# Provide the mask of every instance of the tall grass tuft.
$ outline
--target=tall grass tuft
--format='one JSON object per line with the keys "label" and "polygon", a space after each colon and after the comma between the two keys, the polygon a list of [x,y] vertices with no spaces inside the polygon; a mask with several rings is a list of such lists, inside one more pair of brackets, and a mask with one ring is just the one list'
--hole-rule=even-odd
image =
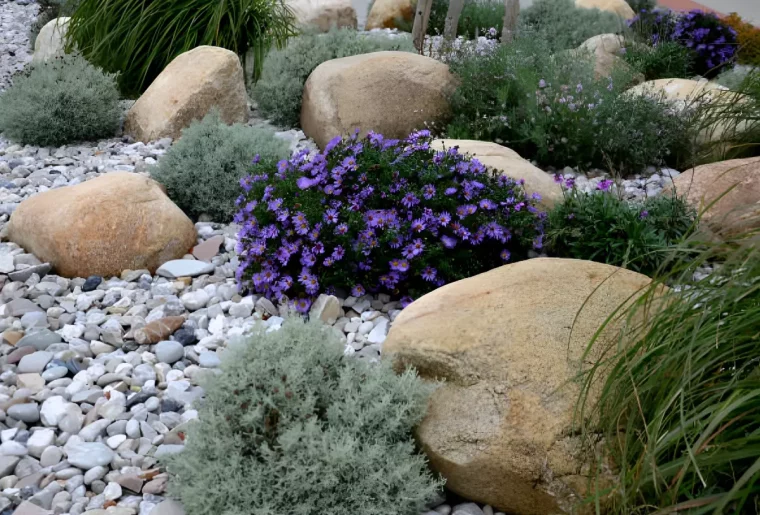
{"label": "tall grass tuft", "polygon": [[242,58],[252,51],[255,69],[260,69],[266,50],[273,45],[280,47],[294,32],[294,16],[283,0],[82,0],[72,17],[67,34],[67,45],[77,47],[89,61],[108,71],[120,73],[120,87],[125,94],[135,95],[143,91],[173,58],[186,51],[202,45],[219,46],[236,52]]}
{"label": "tall grass tuft", "polygon": [[[587,387],[579,403],[579,418],[594,421],[586,430],[604,434],[606,455],[620,476],[615,486],[596,486],[593,502],[599,511],[622,514],[659,513],[719,514],[728,513],[757,513],[760,506],[760,291],[760,236],[755,232],[727,242],[707,242],[694,238],[679,248],[668,273],[658,276],[642,297],[619,313],[626,317],[630,330],[623,334],[638,336],[628,347],[622,339],[585,377]],[[707,265],[716,266],[710,277],[699,281],[692,280],[696,269]],[[606,379],[595,384],[600,371],[604,371]],[[675,286],[661,296],[662,285]],[[600,344],[593,340],[588,348]]]}

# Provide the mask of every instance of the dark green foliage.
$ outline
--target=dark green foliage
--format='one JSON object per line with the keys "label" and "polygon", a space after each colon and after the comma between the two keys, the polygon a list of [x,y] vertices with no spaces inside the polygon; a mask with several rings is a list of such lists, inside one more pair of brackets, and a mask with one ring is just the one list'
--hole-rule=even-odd
{"label": "dark green foliage", "polygon": [[678,165],[680,159],[688,158],[691,147],[686,117],[672,111],[669,105],[657,99],[620,94],[629,82],[629,73],[622,69],[615,69],[611,78],[596,80],[594,76],[592,58],[577,51],[575,55],[552,57],[543,43],[538,40],[520,37],[512,45],[503,45],[489,55],[472,57],[452,64],[452,68],[462,80],[451,100],[453,119],[447,129],[449,137],[493,141],[498,140],[523,155],[532,157],[544,165],[612,168],[620,174],[638,173],[647,166],[665,164]]}
{"label": "dark green foliage", "polygon": [[119,105],[119,96],[114,76],[105,73],[88,63],[83,57],[76,55],[66,55],[41,63],[32,64],[14,78],[12,86],[0,95],[0,131],[4,131],[5,136],[19,143],[43,146],[57,146],[74,141],[95,140],[114,136],[119,127],[122,111]]}
{"label": "dark green foliage", "polygon": [[[754,514],[760,510],[760,374],[758,370],[758,347],[760,331],[760,252],[757,237],[747,234],[728,242],[709,242],[696,236],[679,246],[668,265],[669,273],[661,274],[634,304],[620,309],[619,316],[628,323],[622,337],[603,349],[599,340],[590,341],[587,355],[602,356],[585,378],[587,387],[578,404],[578,421],[593,421],[584,431],[596,441],[602,436],[607,463],[615,463],[619,484],[591,480],[590,485],[606,485],[591,494],[607,505],[606,513],[623,515],[661,513],[718,514]],[[702,267],[717,265],[708,280],[694,281],[694,272]],[[679,285],[663,293],[662,286]]]}
{"label": "dark green foliage", "polygon": [[554,52],[578,47],[582,43],[593,36],[609,33],[622,33],[626,28],[626,23],[616,14],[596,9],[577,8],[572,0],[537,0],[530,6],[521,10],[518,19],[518,30],[534,33],[534,37],[545,40],[550,52]]}
{"label": "dark green foliage", "polygon": [[650,10],[654,9],[657,5],[656,0],[625,0],[631,7],[634,12],[638,13],[643,10]]}
{"label": "dark green foliage", "polygon": [[690,78],[695,75],[692,68],[694,59],[692,52],[681,44],[674,42],[664,42],[654,46],[635,44],[627,46],[622,57],[636,70],[643,74],[646,80],[655,80],[663,78]]}
{"label": "dark green foliage", "polygon": [[423,383],[411,369],[397,376],[386,361],[376,366],[344,354],[334,329],[318,323],[305,324],[291,319],[278,332],[257,331],[247,342],[229,349],[222,365],[222,374],[209,381],[205,402],[199,407],[199,421],[190,425],[184,452],[168,459],[170,490],[182,502],[188,515],[311,515],[315,514],[358,515],[417,515],[441,486],[427,469],[425,457],[416,451],[411,432],[424,416],[431,385]]}
{"label": "dark green foliage", "polygon": [[215,222],[230,222],[235,210],[235,201],[240,194],[239,180],[245,176],[253,158],[258,154],[266,162],[274,163],[289,156],[288,142],[275,136],[272,131],[262,128],[254,128],[237,124],[230,126],[223,123],[218,112],[213,111],[201,121],[196,121],[183,131],[181,139],[175,143],[152,170],[153,178],[166,186],[169,197],[191,218],[196,219],[203,214],[209,215]]}
{"label": "dark green foliage", "polygon": [[[495,0],[465,0],[457,28],[457,35],[473,40],[476,36],[484,36],[494,39],[501,36],[505,11],[503,1]],[[443,34],[449,4],[448,0],[434,0],[432,7],[428,25],[427,34],[432,35]],[[493,33],[489,33],[489,29],[495,29]]]}
{"label": "dark green foliage", "polygon": [[39,2],[39,9],[37,18],[30,28],[29,33],[30,46],[33,50],[35,44],[36,38],[42,28],[50,21],[59,17],[70,17],[78,6],[80,0],[43,0]]}
{"label": "dark green foliage", "polygon": [[74,13],[67,32],[68,46],[75,45],[90,61],[108,71],[120,73],[119,83],[123,92],[132,95],[141,93],[165,67],[179,54],[203,45],[222,47],[233,51],[242,57],[251,49],[255,55],[254,63],[259,67],[267,49],[273,45],[282,45],[294,32],[294,16],[283,0],[233,0],[220,2],[216,0],[81,0],[79,7]]}
{"label": "dark green foliage", "polygon": [[285,48],[272,50],[267,56],[260,79],[252,88],[251,95],[257,103],[262,114],[277,124],[287,127],[298,127],[299,123],[303,88],[307,78],[316,67],[327,60],[379,51],[389,51],[393,50],[415,52],[414,47],[408,38],[396,38],[392,39],[382,36],[363,36],[350,29],[334,29],[325,34],[307,33],[291,39]]}
{"label": "dark green foliage", "polygon": [[647,199],[642,205],[632,205],[613,194],[605,192],[584,193],[573,190],[566,193],[565,200],[549,212],[547,232],[547,246],[551,254],[556,256],[596,261],[623,267],[649,275],[657,271],[670,252],[667,248],[688,235],[694,226],[696,214],[682,199],[667,195]]}

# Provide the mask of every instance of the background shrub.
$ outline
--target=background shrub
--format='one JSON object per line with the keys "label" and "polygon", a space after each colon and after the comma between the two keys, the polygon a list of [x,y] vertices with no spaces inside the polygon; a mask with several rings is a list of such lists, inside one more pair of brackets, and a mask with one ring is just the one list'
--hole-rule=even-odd
{"label": "background shrub", "polygon": [[[504,6],[503,1],[495,0],[465,0],[457,28],[457,36],[462,36],[468,39],[473,39],[478,36],[483,36],[495,39],[500,37],[503,28]],[[445,27],[445,20],[449,5],[448,0],[433,0],[427,31],[427,35],[442,35]],[[412,30],[412,24],[409,24],[408,31]],[[494,30],[489,32],[489,28]]]}
{"label": "background shrub", "polygon": [[209,215],[215,222],[229,222],[235,213],[235,202],[240,194],[239,180],[244,177],[253,159],[258,154],[265,163],[274,163],[290,155],[288,142],[275,136],[271,130],[235,124],[230,126],[222,122],[218,111],[213,111],[200,121],[195,121],[183,131],[182,136],[159,161],[151,172],[154,179],[165,185],[169,196],[187,215],[194,219],[203,214]]}
{"label": "background shrub", "polygon": [[633,68],[643,74],[646,81],[664,78],[690,78],[695,75],[692,69],[693,61],[692,51],[678,43],[670,41],[666,41],[652,46],[641,44],[634,44],[626,47],[623,57]]}
{"label": "background shrub", "polygon": [[393,39],[382,36],[361,36],[353,29],[332,29],[326,34],[307,33],[291,39],[285,48],[272,50],[266,58],[260,80],[253,86],[251,94],[263,115],[277,124],[287,127],[299,127],[303,88],[307,78],[318,65],[326,61],[343,57],[380,51],[415,51],[411,40],[402,37]]}
{"label": "background shrub", "polygon": [[[681,511],[696,513],[756,513],[760,488],[760,377],[757,370],[757,336],[760,332],[760,256],[756,238],[746,235],[729,242],[708,242],[696,237],[681,246],[671,260],[669,273],[661,274],[631,306],[621,306],[620,318],[629,322],[624,335],[637,335],[635,340],[623,337],[600,349],[598,339],[589,342],[587,355],[605,356],[592,367],[585,381],[587,387],[578,404],[578,420],[595,421],[583,430],[597,441],[602,433],[608,458],[619,467],[619,483],[608,490],[605,482],[604,491],[592,492],[592,497],[603,498],[609,514],[675,513]],[[704,267],[712,269],[709,279],[696,282],[693,274]],[[662,286],[675,284],[681,286],[664,292]],[[597,380],[602,370],[605,379]]]}
{"label": "background shrub", "polygon": [[[670,253],[669,246],[687,236],[694,226],[696,214],[681,198],[666,195],[651,198],[639,205],[631,204],[608,192],[584,193],[574,190],[566,193],[565,200],[549,212],[547,230],[547,246],[551,254],[556,256],[596,261],[623,267],[649,275],[656,272]],[[602,182],[605,188],[609,183]]]}
{"label": "background shrub", "polygon": [[742,64],[760,66],[760,28],[746,22],[736,13],[732,13],[722,19],[724,23],[733,28],[736,32],[738,46],[737,57],[738,62]]}
{"label": "background shrub", "polygon": [[654,9],[657,5],[656,0],[625,0],[636,14],[637,13],[643,10],[650,10]]}
{"label": "background shrub", "polygon": [[35,42],[40,30],[50,21],[59,17],[70,17],[78,6],[80,0],[43,0],[39,2],[39,9],[37,17],[30,27],[29,36],[30,44],[30,48],[34,49]]}
{"label": "background shrub", "polygon": [[114,75],[107,74],[90,64],[80,55],[66,55],[41,63],[30,64],[25,70],[13,78],[13,85],[0,95],[0,129],[9,138],[19,143],[43,146],[57,146],[74,141],[95,140],[114,136],[119,128],[122,111],[119,105],[119,96]]}
{"label": "background shrub", "polygon": [[429,149],[429,131],[421,131],[402,141],[386,139],[372,132],[365,140],[334,138],[320,154],[308,160],[303,152],[278,165],[277,172],[266,166],[255,166],[244,187],[248,192],[235,221],[244,225],[239,235],[242,250],[238,278],[246,288],[274,299],[297,299],[296,309],[307,312],[311,300],[323,291],[342,289],[360,297],[365,291],[417,297],[441,285],[489,270],[507,261],[523,259],[531,248],[542,247],[543,214],[534,207],[536,197],[528,198],[519,183],[507,177],[488,173],[482,164],[457,153],[455,148],[442,153]]}
{"label": "background shrub", "polygon": [[539,40],[520,37],[512,45],[500,47],[489,55],[472,57],[452,64],[452,68],[462,79],[451,100],[453,119],[447,129],[449,137],[500,142],[542,164],[562,168],[566,166],[601,167],[623,174],[640,172],[650,164],[679,164],[680,160],[688,156],[691,149],[687,119],[674,111],[664,101],[619,94],[629,82],[629,73],[622,69],[614,70],[611,78],[595,80],[591,56],[577,52],[571,60],[564,56],[552,57]]}
{"label": "background shrub", "polygon": [[615,14],[601,10],[576,7],[573,0],[536,0],[532,5],[521,10],[518,19],[518,29],[524,31],[535,33],[534,37],[542,39],[547,43],[548,49],[552,53],[561,50],[575,48],[588,39],[599,34],[612,33],[621,33],[627,28],[625,21]]}
{"label": "background shrub", "polygon": [[255,55],[254,63],[259,67],[266,51],[272,45],[282,45],[294,32],[294,16],[283,0],[233,0],[222,2],[215,0],[80,0],[80,4],[71,19],[67,32],[68,48],[78,48],[88,60],[107,71],[120,73],[119,84],[124,94],[139,95],[165,67],[179,54],[203,45],[217,46],[232,50],[242,57],[251,49]]}
{"label": "background shrub", "polygon": [[695,73],[708,77],[714,76],[733,59],[737,46],[736,31],[713,13],[694,10],[687,13],[673,13],[667,10],[658,9],[653,11],[641,11],[629,24],[640,39],[654,45],[667,41],[675,41],[691,51],[693,58],[692,68]]}
{"label": "background shrub", "polygon": [[199,419],[190,426],[184,451],[168,459],[171,492],[183,502],[188,515],[231,514],[272,515],[325,513],[375,515],[417,515],[441,486],[427,469],[425,457],[416,451],[411,430],[422,420],[432,388],[421,381],[411,369],[397,376],[386,362],[371,366],[366,361],[344,357],[342,346],[331,327],[289,319],[278,332],[257,331],[246,343],[229,350],[220,374],[208,384],[205,402],[199,407]]}

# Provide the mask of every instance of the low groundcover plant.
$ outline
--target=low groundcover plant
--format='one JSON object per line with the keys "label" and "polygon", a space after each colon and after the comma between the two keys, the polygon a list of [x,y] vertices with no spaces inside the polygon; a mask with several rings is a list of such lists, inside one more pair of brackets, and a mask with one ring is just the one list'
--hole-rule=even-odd
{"label": "low groundcover plant", "polygon": [[317,321],[309,324],[290,319],[276,332],[255,331],[245,344],[232,345],[222,364],[222,374],[208,379],[205,400],[199,407],[199,420],[189,423],[184,452],[166,458],[172,494],[183,502],[188,515],[311,515],[315,514],[356,515],[417,515],[443,485],[428,469],[424,455],[415,446],[412,431],[425,415],[428,398],[435,385],[421,380],[410,368],[397,375],[387,361],[377,365],[343,355],[343,347],[333,329]]}
{"label": "low groundcover plant", "polygon": [[297,153],[290,161],[279,161],[276,170],[261,164],[254,165],[251,175],[240,182],[246,193],[238,200],[241,208],[234,221],[243,225],[239,237],[240,266],[236,275],[243,287],[276,300],[291,299],[298,311],[306,312],[317,294],[342,289],[358,297],[367,292],[387,292],[393,295],[416,297],[446,283],[474,275],[513,260],[525,258],[530,248],[542,248],[544,214],[535,207],[539,195],[527,196],[519,181],[487,171],[482,163],[459,154],[456,148],[440,151],[431,150],[429,131],[418,131],[403,140],[391,140],[372,132],[364,139],[334,137],[322,153],[309,157],[306,152]]}

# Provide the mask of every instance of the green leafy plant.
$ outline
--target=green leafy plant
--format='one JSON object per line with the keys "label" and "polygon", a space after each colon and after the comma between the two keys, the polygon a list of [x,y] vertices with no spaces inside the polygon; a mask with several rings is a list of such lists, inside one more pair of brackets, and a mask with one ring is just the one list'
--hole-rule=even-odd
{"label": "green leafy plant", "polygon": [[417,515],[441,486],[428,470],[424,456],[416,450],[411,430],[423,419],[432,385],[423,383],[412,369],[396,375],[386,362],[376,365],[345,355],[334,330],[320,323],[305,324],[298,320],[289,320],[276,332],[256,331],[250,338],[227,351],[221,374],[208,382],[205,402],[199,407],[199,419],[189,427],[184,452],[167,459],[167,469],[171,475],[170,490],[183,503],[188,515],[245,514],[256,515],[310,515],[316,513],[379,515]]}
{"label": "green leafy plant", "polygon": [[416,51],[408,38],[389,38],[382,36],[364,36],[351,29],[333,29],[326,34],[308,33],[291,39],[285,48],[272,50],[266,58],[260,80],[252,87],[251,96],[257,103],[262,114],[277,124],[288,127],[298,127],[299,123],[304,84],[311,73],[317,66],[326,61],[338,58],[380,51]]}
{"label": "green leafy plant", "polygon": [[633,11],[637,13],[643,10],[650,10],[654,9],[657,5],[656,0],[626,0],[626,1],[632,9]]}
{"label": "green leafy plant", "polygon": [[152,177],[166,187],[169,197],[189,216],[195,219],[204,214],[219,222],[230,222],[236,209],[235,202],[240,194],[239,180],[244,177],[253,159],[258,155],[266,163],[273,163],[290,156],[287,142],[275,136],[272,130],[261,128],[255,128],[238,124],[228,126],[222,121],[218,111],[213,111],[200,121],[195,121],[183,131],[182,136],[168,151],[151,170]]}
{"label": "green leafy plant", "polygon": [[[689,235],[695,225],[696,214],[681,198],[666,195],[651,198],[638,205],[631,204],[608,192],[583,193],[573,189],[566,193],[564,201],[549,212],[546,236],[547,247],[553,255],[601,262],[623,267],[646,274],[654,274],[670,253],[669,247]],[[599,183],[608,189],[611,181]]]}
{"label": "green leafy plant", "polygon": [[692,146],[687,118],[661,99],[621,95],[621,91],[629,82],[630,72],[620,68],[614,69],[611,77],[596,80],[591,56],[577,51],[570,60],[564,56],[551,56],[546,47],[539,39],[520,37],[512,45],[502,45],[489,55],[469,57],[451,65],[461,80],[451,100],[453,118],[447,129],[449,137],[498,141],[526,156],[533,156],[540,164],[561,167],[572,165],[583,168],[598,167],[614,170],[619,174],[639,173],[649,165],[676,165],[690,156]]}
{"label": "green leafy plant", "polygon": [[625,21],[615,14],[601,10],[576,7],[573,0],[537,0],[531,5],[521,10],[518,20],[518,30],[532,33],[547,43],[550,52],[576,48],[587,39],[600,34],[624,32],[627,28]]}
{"label": "green leafy plant", "polygon": [[30,47],[33,49],[38,35],[41,29],[49,22],[60,17],[70,17],[78,6],[80,0],[43,0],[39,2],[39,11],[37,17],[30,27],[29,34]]}
{"label": "green leafy plant", "polygon": [[0,129],[9,138],[20,143],[42,146],[57,146],[74,141],[95,140],[114,136],[119,128],[122,111],[119,105],[119,97],[115,76],[103,72],[78,55],[65,55],[45,62],[33,63],[13,78],[13,85],[0,95]]}
{"label": "green leafy plant", "polygon": [[80,5],[73,15],[67,31],[67,48],[77,47],[89,61],[108,71],[120,73],[119,83],[123,92],[134,95],[142,92],[163,69],[178,55],[199,46],[208,45],[226,48],[243,57],[251,50],[254,55],[254,63],[258,68],[268,48],[273,45],[280,46],[294,33],[294,16],[283,0],[233,0],[222,2],[214,0],[81,0]]}
{"label": "green leafy plant", "polygon": [[692,69],[693,61],[693,55],[691,50],[676,42],[664,42],[653,46],[641,44],[635,44],[627,46],[622,56],[633,68],[643,74],[646,80],[655,80],[665,78],[691,78],[694,74]]}
{"label": "green leafy plant", "polygon": [[[747,234],[730,241],[717,242],[694,236],[679,246],[663,271],[631,306],[618,308],[618,316],[628,323],[620,338],[605,346],[595,338],[589,343],[587,355],[602,356],[584,378],[586,387],[578,402],[578,420],[586,421],[583,432],[597,440],[603,435],[605,462],[614,464],[619,480],[616,484],[597,482],[589,503],[606,506],[606,513],[621,514],[678,513],[705,514],[758,512],[760,495],[760,375],[758,371],[758,336],[760,332],[760,251],[756,234]],[[694,273],[707,267],[713,270],[707,279],[695,281]],[[679,286],[664,292],[665,285]]]}

